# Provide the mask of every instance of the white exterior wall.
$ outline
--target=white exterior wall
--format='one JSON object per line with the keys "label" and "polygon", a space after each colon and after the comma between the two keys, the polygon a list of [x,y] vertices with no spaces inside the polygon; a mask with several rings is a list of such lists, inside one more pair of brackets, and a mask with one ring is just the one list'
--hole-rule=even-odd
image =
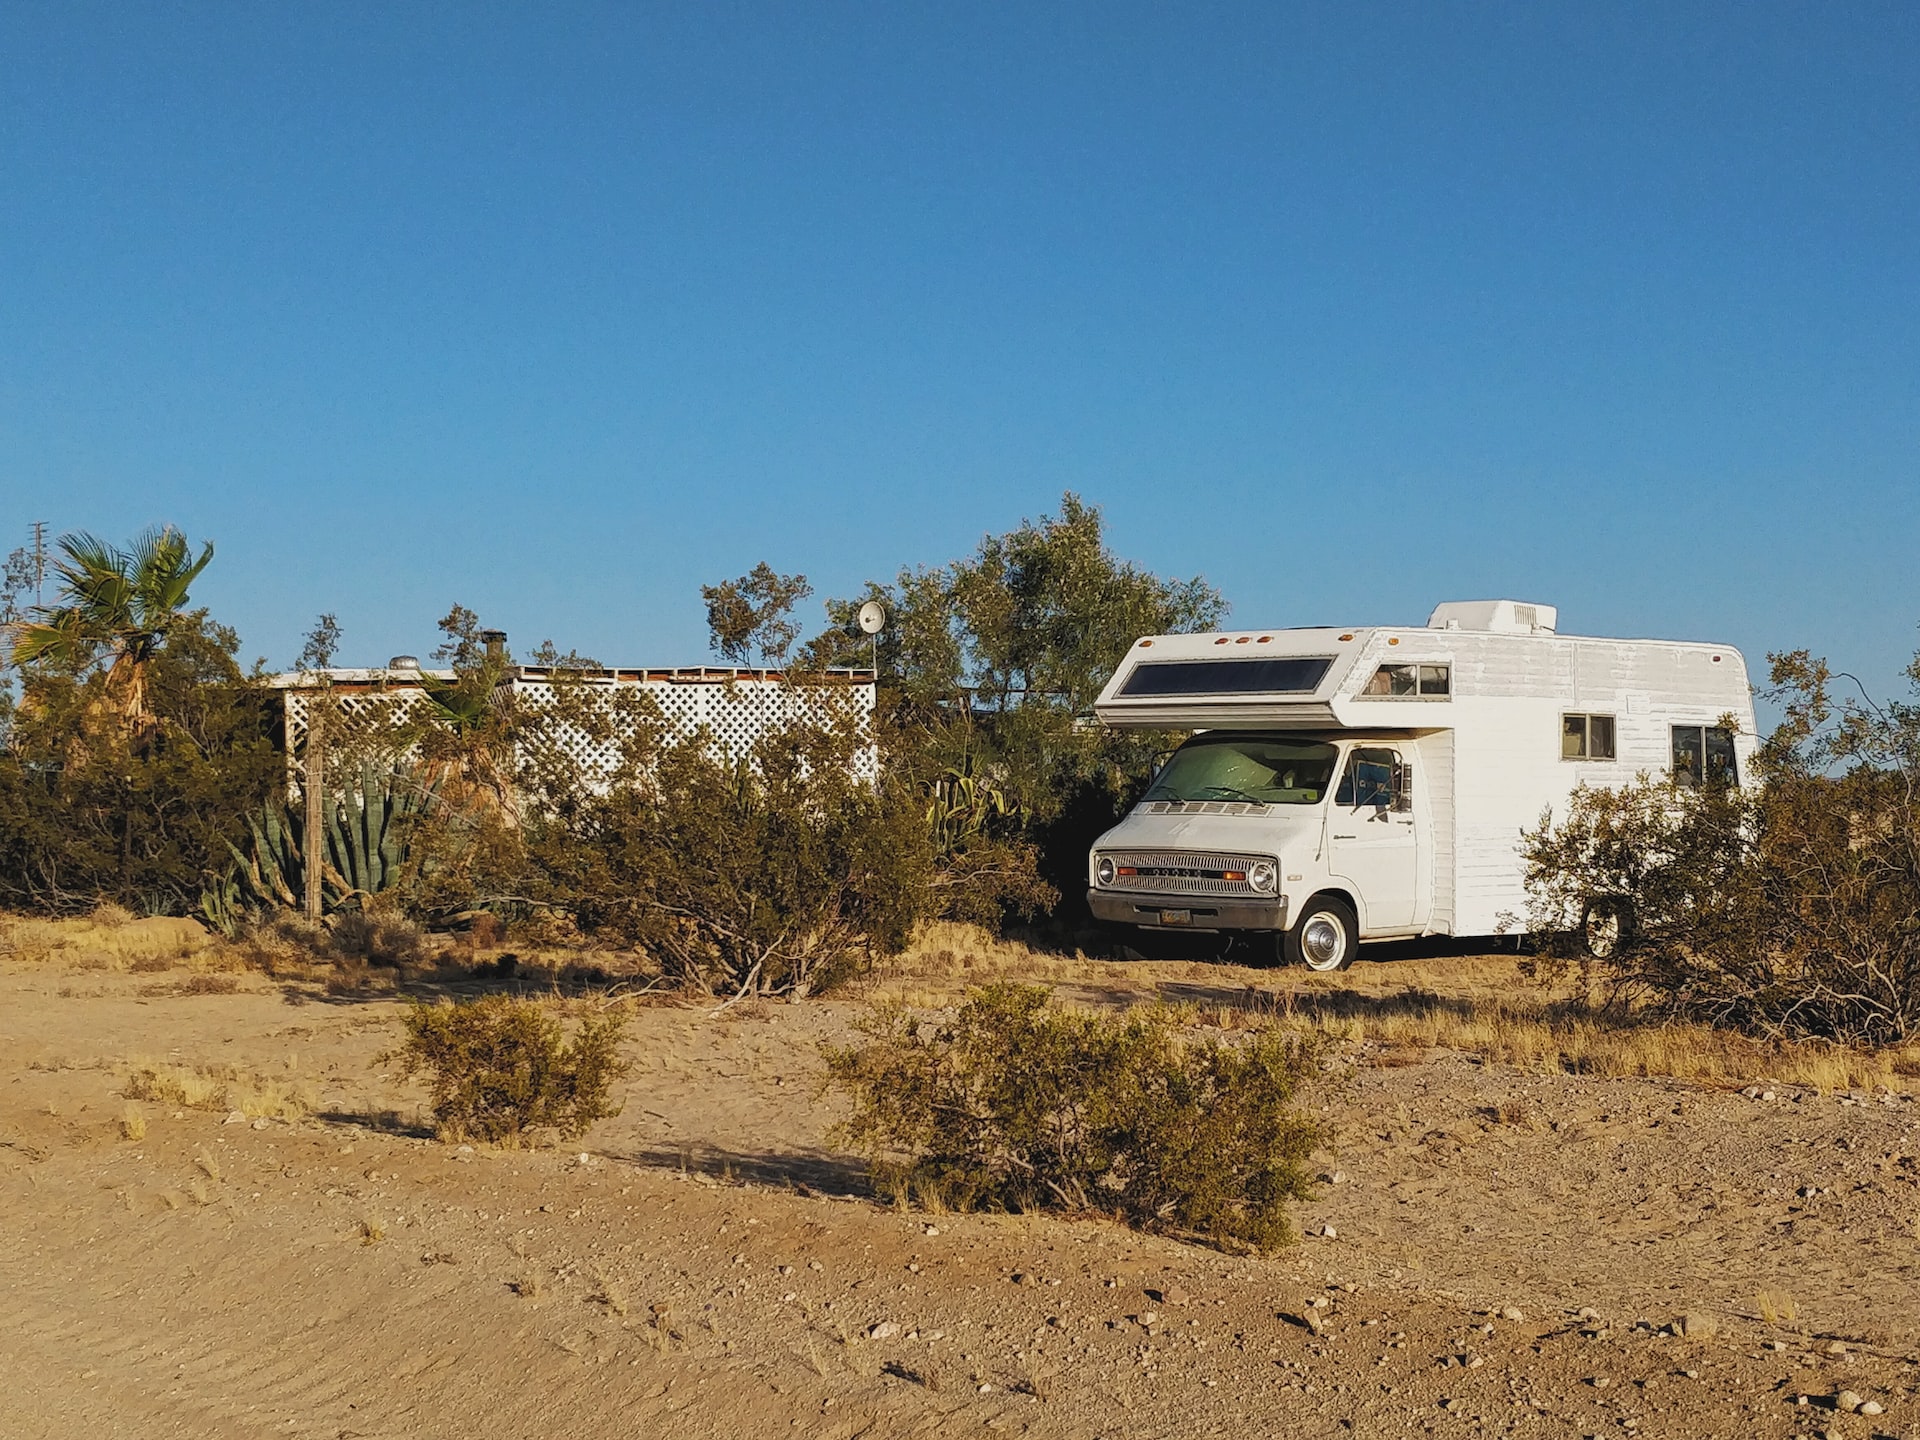
{"label": "white exterior wall", "polygon": [[[1452,735],[1452,885],[1439,876],[1440,852],[1446,842],[1435,823],[1435,896],[1431,929],[1439,933],[1490,934],[1525,929],[1525,894],[1518,851],[1522,831],[1537,827],[1544,811],[1563,819],[1575,786],[1619,786],[1644,773],[1663,775],[1670,765],[1672,725],[1712,725],[1731,712],[1740,727],[1735,749],[1744,779],[1757,741],[1744,660],[1728,647],[1660,642],[1430,630],[1376,631],[1340,687],[1348,693],[1333,704],[1343,723],[1358,727],[1447,727]],[[1448,699],[1357,697],[1380,663],[1449,663],[1452,693]],[[1616,728],[1616,760],[1568,760],[1561,757],[1562,718],[1569,713],[1612,715]]]}

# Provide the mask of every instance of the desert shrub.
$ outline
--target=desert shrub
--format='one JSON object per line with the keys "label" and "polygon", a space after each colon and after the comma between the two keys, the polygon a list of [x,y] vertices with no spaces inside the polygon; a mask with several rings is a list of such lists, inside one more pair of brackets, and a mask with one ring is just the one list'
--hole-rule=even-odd
{"label": "desert shrub", "polygon": [[271,699],[234,661],[237,637],[198,611],[176,618],[145,666],[146,722],[136,730],[114,709],[110,673],[42,661],[21,670],[23,696],[6,723],[6,746],[0,750],[0,904],[40,914],[81,914],[105,899],[137,914],[190,914],[204,887],[230,860],[229,844],[244,838],[247,813],[261,804],[285,775],[271,742]]}
{"label": "desert shrub", "polygon": [[[1525,837],[1530,928],[1540,937],[1539,969],[1550,979],[1573,970],[1604,989],[1607,1000],[1647,1006],[1672,1016],[1777,1037],[1817,1037],[1869,1044],[1901,1043],[1920,1035],[1920,706],[1834,701],[1825,664],[1800,652],[1772,657],[1775,693],[1787,716],[1756,757],[1758,787],[1685,789],[1646,776],[1619,791],[1577,791],[1564,818],[1547,817]],[[1581,920],[1597,908],[1612,907],[1629,921],[1607,953],[1593,957],[1583,943]],[[1920,687],[1920,658],[1908,672]]]}
{"label": "desert shrub", "polygon": [[425,946],[425,934],[419,925],[407,917],[387,910],[343,911],[330,922],[332,948],[342,956],[381,966],[394,966],[413,963],[421,959]]}
{"label": "desert shrub", "polygon": [[607,793],[582,799],[569,811],[529,823],[534,894],[572,917],[584,934],[646,949],[672,978],[695,989],[743,993],[816,992],[905,947],[930,905],[932,850],[924,820],[912,795],[885,775],[875,782],[855,775],[851,760],[861,737],[852,725],[791,728],[764,736],[743,763],[719,756],[705,735],[662,749],[646,769],[633,771]]}
{"label": "desert shrub", "polygon": [[1317,1039],[1274,1029],[1257,1030],[1239,1043],[1187,1033],[1177,1012],[1160,1007],[1111,1017],[1055,1009],[1045,988],[1002,984],[974,991],[950,1021],[931,1022],[892,1005],[875,1008],[858,1022],[866,1043],[826,1051],[829,1084],[849,1096],[854,1110],[838,1133],[876,1161],[876,1178],[903,1193],[935,1195],[955,1208],[1060,1209],[1116,1213],[1138,1226],[1198,1237],[1229,1248],[1271,1249],[1288,1238],[1287,1203],[1309,1195],[1308,1159],[1324,1137],[1317,1123],[1294,1108],[1298,1096],[1319,1075],[1321,1054]]}
{"label": "desert shrub", "polygon": [[597,1120],[619,1114],[620,1105],[609,1100],[610,1089],[630,1068],[617,1054],[625,1023],[621,1017],[605,1015],[584,1020],[569,1043],[558,1024],[538,1002],[494,995],[459,1004],[414,1004],[403,1018],[407,1039],[398,1052],[382,1061],[397,1059],[403,1077],[426,1072],[437,1130],[444,1140],[474,1139],[497,1143],[518,1141],[532,1131],[550,1130],[567,1139],[579,1137]]}

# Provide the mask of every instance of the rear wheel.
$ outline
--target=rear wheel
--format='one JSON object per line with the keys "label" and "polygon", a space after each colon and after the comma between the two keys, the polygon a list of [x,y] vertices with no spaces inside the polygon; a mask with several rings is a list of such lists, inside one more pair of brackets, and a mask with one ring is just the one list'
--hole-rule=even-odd
{"label": "rear wheel", "polygon": [[1588,902],[1583,911],[1580,933],[1581,944],[1587,955],[1596,959],[1604,960],[1614,957],[1630,941],[1632,932],[1632,912],[1628,901],[1619,898],[1603,897]]}
{"label": "rear wheel", "polygon": [[1306,905],[1293,927],[1286,932],[1282,944],[1286,961],[1323,973],[1346,970],[1357,955],[1358,936],[1357,920],[1351,907],[1334,896],[1317,896]]}

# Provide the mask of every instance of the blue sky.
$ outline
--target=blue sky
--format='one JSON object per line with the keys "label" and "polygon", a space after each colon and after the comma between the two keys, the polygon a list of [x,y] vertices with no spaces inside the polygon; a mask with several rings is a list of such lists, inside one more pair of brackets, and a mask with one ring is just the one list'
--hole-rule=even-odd
{"label": "blue sky", "polygon": [[119,536],[164,519],[220,547],[199,592],[257,653],[284,663],[319,610],[339,613],[351,663],[431,648],[433,620],[458,599],[529,647],[545,637],[619,663],[695,662],[706,653],[698,586],[766,561],[842,595],[905,564],[948,560],[1075,490],[1104,508],[1119,552],[1165,574],[1205,574],[1248,625],[1419,621],[1437,599],[1506,595],[1560,604],[1565,630],[1724,639],[1750,654],[1805,644],[1890,690],[1920,623],[1920,6],[1704,5],[123,5],[15,0],[0,25],[0,548],[37,520]]}

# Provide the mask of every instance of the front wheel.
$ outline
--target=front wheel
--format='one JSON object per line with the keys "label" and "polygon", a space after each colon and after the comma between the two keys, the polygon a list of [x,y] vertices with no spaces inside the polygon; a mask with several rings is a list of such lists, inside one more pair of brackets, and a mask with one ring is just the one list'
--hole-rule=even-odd
{"label": "front wheel", "polygon": [[1357,954],[1358,934],[1357,920],[1352,909],[1343,901],[1329,896],[1320,896],[1309,902],[1294,925],[1284,934],[1283,949],[1287,961],[1317,972],[1328,973],[1348,969]]}

